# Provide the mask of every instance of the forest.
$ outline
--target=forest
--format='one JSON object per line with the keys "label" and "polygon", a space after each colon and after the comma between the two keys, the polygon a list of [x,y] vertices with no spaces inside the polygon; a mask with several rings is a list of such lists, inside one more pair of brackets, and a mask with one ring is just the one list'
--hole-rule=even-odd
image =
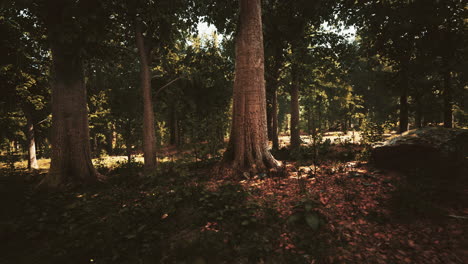
{"label": "forest", "polygon": [[262,264],[303,263],[313,264],[352,263],[468,263],[468,58],[468,4],[460,0],[0,0],[0,230],[0,264],[109,263],[135,264],[158,263],[202,264],[217,263]]}

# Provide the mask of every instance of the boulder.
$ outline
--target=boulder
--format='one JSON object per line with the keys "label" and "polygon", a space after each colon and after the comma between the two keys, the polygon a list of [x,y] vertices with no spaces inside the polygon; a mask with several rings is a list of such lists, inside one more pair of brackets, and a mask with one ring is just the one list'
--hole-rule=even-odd
{"label": "boulder", "polygon": [[372,162],[378,167],[405,170],[415,168],[425,168],[430,169],[441,168],[445,169],[450,168],[462,168],[466,166],[468,155],[468,129],[454,129],[435,127],[427,127],[408,131],[399,136],[394,137],[379,145],[374,146],[372,150],[371,157]]}

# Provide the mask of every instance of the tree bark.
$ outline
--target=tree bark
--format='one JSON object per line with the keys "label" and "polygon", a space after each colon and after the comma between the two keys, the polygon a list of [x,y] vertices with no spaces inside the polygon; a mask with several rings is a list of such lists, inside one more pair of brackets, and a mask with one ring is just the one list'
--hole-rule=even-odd
{"label": "tree bark", "polygon": [[296,149],[300,147],[301,141],[300,137],[299,118],[300,120],[299,111],[299,86],[298,79],[297,66],[293,62],[291,70],[292,80],[290,93],[291,99],[291,109],[290,132],[290,141],[292,149]]}
{"label": "tree bark", "polygon": [[28,170],[32,171],[34,170],[38,170],[39,168],[37,161],[36,154],[36,148],[34,130],[34,121],[31,114],[29,109],[26,109],[26,107],[24,107],[23,111],[25,115],[27,122],[26,130],[27,134],[28,146]]}
{"label": "tree bark", "polygon": [[51,139],[52,147],[50,171],[40,184],[50,187],[58,187],[65,184],[72,183],[88,183],[96,181],[98,174],[93,165],[91,160],[86,92],[83,65],[79,47],[67,46],[55,38],[51,38],[51,46],[53,62],[54,78],[52,85],[52,135]]}
{"label": "tree bark", "polygon": [[415,119],[415,127],[418,128],[422,128],[422,120],[423,116],[422,112],[423,108],[421,100],[422,100],[420,95],[419,98],[416,98],[416,102]]}
{"label": "tree bark", "polygon": [[177,113],[177,109],[176,111],[174,104],[171,110],[169,125],[170,125],[170,144],[174,146],[179,146],[179,131]]}
{"label": "tree bark", "polygon": [[131,144],[129,139],[127,138],[125,141],[126,148],[127,162],[130,163],[131,163],[132,153]]}
{"label": "tree bark", "polygon": [[450,71],[448,70],[444,72],[444,87],[443,91],[444,111],[444,127],[447,128],[452,128],[453,126],[453,122],[452,103],[451,80]]}
{"label": "tree bark", "polygon": [[99,158],[100,156],[100,152],[98,148],[97,133],[93,131],[91,131],[91,136],[92,134],[91,141],[91,149],[92,157],[95,158]]}
{"label": "tree bark", "polygon": [[272,145],[273,149],[278,150],[279,148],[278,129],[278,104],[277,99],[277,86],[275,85],[272,92],[273,92],[272,107],[272,118],[271,137]]}
{"label": "tree bark", "polygon": [[272,104],[273,96],[271,92],[272,86],[268,81],[266,81],[267,85],[267,99],[266,104],[267,102],[267,109],[266,107],[267,113],[267,128],[268,140],[272,140],[272,127],[273,119],[272,121],[273,116],[272,114],[273,108]]}
{"label": "tree bark", "polygon": [[275,52],[273,66],[272,64],[271,73],[267,78],[268,87],[271,106],[270,109],[270,115],[268,118],[268,134],[269,138],[272,142],[272,148],[276,150],[279,149],[278,130],[278,104],[277,91],[279,83],[280,73],[281,64],[282,64],[281,56],[282,48],[277,48]]}
{"label": "tree bark", "polygon": [[399,133],[402,133],[408,130],[408,105],[407,96],[409,83],[408,76],[408,72],[407,74],[408,68],[404,67],[401,73],[401,82],[400,99],[400,103],[399,124],[400,122],[399,129]]}
{"label": "tree bark", "polygon": [[266,97],[264,75],[264,58],[263,39],[261,15],[261,0],[240,0],[240,10],[239,23],[235,46],[236,48],[236,62],[235,71],[232,125],[229,144],[224,156],[224,161],[227,166],[235,170],[242,171],[248,171],[255,173],[279,166],[279,162],[273,157],[268,148],[266,108]]}
{"label": "tree bark", "polygon": [[113,153],[115,137],[115,125],[112,123],[111,123],[108,128],[107,134],[106,137],[106,146],[107,154],[111,156]]}
{"label": "tree bark", "polygon": [[149,47],[145,43],[145,39],[143,35],[141,22],[137,20],[135,25],[136,39],[140,62],[140,79],[143,96],[143,103],[144,107],[143,116],[143,142],[144,164],[145,171],[153,170],[156,166],[156,142],[155,129],[154,112],[152,99],[151,86],[150,59],[149,53],[150,51]]}

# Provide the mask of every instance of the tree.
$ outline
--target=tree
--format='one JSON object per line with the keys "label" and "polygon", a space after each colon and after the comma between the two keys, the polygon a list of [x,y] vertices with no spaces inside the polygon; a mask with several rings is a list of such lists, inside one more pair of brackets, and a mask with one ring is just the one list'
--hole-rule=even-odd
{"label": "tree", "polygon": [[229,145],[224,157],[224,161],[235,170],[256,172],[264,170],[268,168],[276,168],[279,164],[269,151],[267,141],[266,110],[266,98],[264,78],[264,57],[262,27],[261,16],[261,0],[240,0],[239,5],[240,11],[238,29],[236,37],[236,62],[235,71],[232,125]]}
{"label": "tree", "polygon": [[[191,5],[191,0],[173,0],[151,1],[115,1],[112,8],[115,12],[116,21],[116,25],[120,26],[128,35],[125,42],[129,44],[132,39],[136,45],[140,66],[140,86],[142,91],[143,103],[143,141],[144,167],[147,172],[154,169],[156,165],[156,143],[155,120],[152,84],[153,75],[152,77],[154,55],[162,56],[176,40],[175,36],[185,29],[195,24],[193,18],[192,13],[188,12]],[[116,33],[121,33],[119,28]]]}
{"label": "tree", "polygon": [[285,56],[287,45],[286,41],[285,26],[288,22],[286,17],[284,17],[284,7],[277,0],[266,1],[266,5],[263,9],[263,16],[265,47],[265,72],[267,101],[267,124],[269,141],[271,139],[273,149],[279,149],[278,130],[278,90],[280,86],[280,81],[281,73],[284,68]]}
{"label": "tree", "polygon": [[423,33],[418,47],[422,52],[423,57],[429,57],[435,69],[435,74],[440,76],[442,80],[441,91],[443,99],[443,117],[444,127],[449,128],[453,127],[453,110],[456,100],[454,95],[460,87],[456,87],[456,79],[460,76],[463,71],[464,55],[466,48],[466,31],[464,28],[468,11],[463,1],[455,0],[447,1],[434,1],[429,3],[423,2],[419,2],[419,7],[424,12],[419,12],[415,19],[418,24],[424,25],[422,28]]}
{"label": "tree", "polygon": [[156,75],[162,75],[156,82],[157,99],[159,103],[156,108],[158,117],[164,116],[167,123],[169,143],[182,147],[186,144],[191,144],[196,150],[196,156],[217,156],[219,148],[224,146],[224,138],[229,129],[230,104],[232,93],[232,86],[234,63],[227,51],[232,52],[225,47],[231,45],[231,41],[218,43],[218,36],[214,33],[211,37],[191,38],[189,44],[180,43],[174,46],[164,59],[163,67],[158,68],[162,72],[156,71]]}
{"label": "tree", "polygon": [[272,146],[275,150],[279,149],[278,128],[278,93],[280,74],[281,69],[283,62],[283,51],[281,47],[275,47],[272,55],[269,57],[265,79],[266,79],[267,97],[267,107],[268,137],[272,142]]}
{"label": "tree", "polygon": [[412,1],[404,1],[400,0],[380,2],[366,1],[357,1],[351,20],[359,25],[359,34],[363,39],[362,43],[364,47],[370,55],[379,54],[383,60],[386,60],[398,73],[399,107],[399,133],[402,133],[408,129],[409,112],[408,97],[411,85],[410,80],[410,66],[415,50],[415,40],[418,33],[418,27],[412,23],[411,14],[415,12],[416,4]]}
{"label": "tree", "polygon": [[144,108],[143,115],[143,141],[144,165],[146,170],[152,170],[156,165],[156,139],[155,132],[154,113],[151,88],[150,55],[151,48],[143,36],[142,27],[142,23],[139,18],[136,18],[135,25],[135,36],[140,62],[140,79],[143,96],[143,104]]}
{"label": "tree", "polygon": [[11,2],[8,8],[2,9],[2,14],[9,18],[0,17],[0,27],[4,33],[0,45],[1,56],[3,59],[0,65],[1,92],[2,91],[0,103],[6,118],[9,112],[21,112],[26,120],[24,130],[28,155],[28,169],[33,170],[39,169],[36,156],[36,143],[35,130],[36,121],[43,119],[47,116],[47,104],[45,99],[49,94],[46,76],[49,64],[49,58],[44,49],[44,44],[40,37],[38,37],[36,32],[31,33],[30,31],[34,31],[34,20],[30,17],[26,15],[21,15]]}
{"label": "tree", "polygon": [[279,17],[282,22],[280,26],[281,31],[289,46],[289,53],[290,87],[289,91],[290,95],[290,112],[291,116],[290,123],[290,136],[291,148],[295,149],[299,147],[301,143],[300,132],[300,94],[301,88],[304,84],[304,76],[305,76],[303,60],[311,41],[306,37],[313,31],[319,28],[322,23],[328,20],[332,17],[335,3],[332,1],[316,1],[298,0],[293,2],[282,1],[278,1],[275,5],[277,9],[275,12]]}
{"label": "tree", "polygon": [[96,41],[102,34],[102,18],[108,17],[100,3],[93,1],[82,1],[78,2],[69,0],[63,1],[52,0],[44,2],[39,0],[35,5],[28,6],[26,10],[38,18],[38,23],[46,29],[48,41],[51,49],[53,70],[52,83],[52,134],[51,139],[52,147],[50,171],[40,184],[49,187],[58,187],[65,184],[93,183],[97,180],[98,174],[92,163],[90,149],[86,90],[83,63],[87,46]]}

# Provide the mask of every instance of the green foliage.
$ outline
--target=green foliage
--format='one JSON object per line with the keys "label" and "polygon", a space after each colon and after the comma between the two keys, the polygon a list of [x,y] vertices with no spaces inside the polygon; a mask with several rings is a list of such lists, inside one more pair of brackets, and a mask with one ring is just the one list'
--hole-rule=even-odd
{"label": "green foliage", "polygon": [[360,144],[364,146],[364,147],[357,157],[359,160],[363,160],[365,161],[369,160],[371,153],[373,145],[380,142],[384,141],[384,133],[389,133],[394,125],[390,122],[381,123],[377,123],[372,121],[365,117],[362,121],[360,129],[361,135],[361,139]]}
{"label": "green foliage", "polygon": [[361,138],[362,136],[361,144],[363,144],[367,145],[382,141],[383,139],[383,135],[385,131],[385,128],[383,124],[379,124],[368,120],[369,119],[365,119],[362,121],[361,130]]}

